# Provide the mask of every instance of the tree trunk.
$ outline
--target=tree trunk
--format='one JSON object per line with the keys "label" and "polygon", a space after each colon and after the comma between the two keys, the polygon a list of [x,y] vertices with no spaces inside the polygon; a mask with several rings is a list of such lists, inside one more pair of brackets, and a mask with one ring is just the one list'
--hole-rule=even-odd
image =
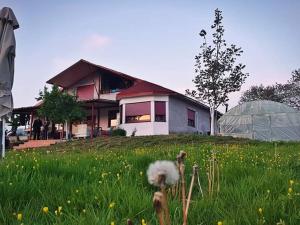
{"label": "tree trunk", "polygon": [[215,109],[214,107],[210,107],[210,122],[211,120],[210,129],[211,131],[210,133],[213,137],[215,134]]}

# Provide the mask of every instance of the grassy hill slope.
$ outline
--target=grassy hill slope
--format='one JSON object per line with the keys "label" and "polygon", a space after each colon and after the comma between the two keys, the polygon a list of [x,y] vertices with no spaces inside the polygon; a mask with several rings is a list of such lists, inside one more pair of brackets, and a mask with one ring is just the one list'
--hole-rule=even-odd
{"label": "grassy hill slope", "polygon": [[[0,224],[67,224],[107,225],[114,224],[126,224],[127,218],[133,219],[134,224],[140,224],[143,218],[148,225],[158,224],[152,205],[152,196],[157,189],[148,184],[146,174],[147,167],[153,161],[162,159],[175,160],[176,156],[180,150],[185,150],[188,156],[186,162],[187,185],[189,184],[193,165],[196,161],[200,168],[200,179],[205,195],[203,199],[198,189],[193,192],[192,201],[189,212],[189,224],[209,224],[216,225],[220,220],[224,225],[257,224],[276,224],[281,220],[290,225],[300,224],[300,143],[269,143],[252,141],[227,137],[204,137],[193,135],[172,135],[170,136],[97,138],[91,144],[90,140],[81,140],[57,145],[43,149],[19,152],[9,152],[6,159],[0,162]],[[212,150],[216,153],[220,168],[220,192],[209,199],[207,192],[207,169]],[[181,202],[170,195],[169,203],[173,225],[182,224]]]}

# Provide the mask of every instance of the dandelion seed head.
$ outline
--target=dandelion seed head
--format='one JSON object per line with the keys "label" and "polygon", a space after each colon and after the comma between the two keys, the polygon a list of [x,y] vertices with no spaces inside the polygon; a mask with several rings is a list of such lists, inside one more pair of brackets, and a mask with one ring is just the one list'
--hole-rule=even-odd
{"label": "dandelion seed head", "polygon": [[178,181],[179,177],[179,174],[174,162],[170,161],[166,161],[164,160],[162,161],[157,161],[153,163],[151,163],[147,171],[148,181],[151,184],[156,186],[160,186],[161,184],[161,176],[164,176],[165,178],[165,183],[169,185],[173,185],[174,184]]}

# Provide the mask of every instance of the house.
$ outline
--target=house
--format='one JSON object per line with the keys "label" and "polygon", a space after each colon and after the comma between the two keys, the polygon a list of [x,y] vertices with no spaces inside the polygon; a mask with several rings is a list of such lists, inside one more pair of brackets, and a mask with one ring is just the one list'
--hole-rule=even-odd
{"label": "house", "polygon": [[[87,112],[87,118],[80,122],[88,129],[90,134],[95,134],[95,131],[101,130],[104,132],[116,127],[126,130],[128,136],[133,134],[138,135],[166,135],[172,133],[198,133],[207,134],[210,130],[210,118],[209,107],[184,95],[150,82],[133,77],[128,75],[81,59],[77,62],[46,82],[49,84],[56,85],[69,93],[78,97],[78,101],[82,102]],[[14,109],[14,113],[25,113],[30,114],[33,119],[39,105]],[[73,133],[77,133],[81,124],[73,124],[71,128]]]}

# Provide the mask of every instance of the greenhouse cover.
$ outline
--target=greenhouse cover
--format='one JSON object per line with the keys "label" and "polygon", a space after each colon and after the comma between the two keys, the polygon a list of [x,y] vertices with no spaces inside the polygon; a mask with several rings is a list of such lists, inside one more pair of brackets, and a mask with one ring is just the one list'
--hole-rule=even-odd
{"label": "greenhouse cover", "polygon": [[230,136],[246,138],[269,141],[277,141],[281,140],[286,141],[300,141],[300,111],[281,103],[264,100],[257,101],[253,101],[244,103],[233,108],[223,115],[219,120],[220,134],[226,136]]}

